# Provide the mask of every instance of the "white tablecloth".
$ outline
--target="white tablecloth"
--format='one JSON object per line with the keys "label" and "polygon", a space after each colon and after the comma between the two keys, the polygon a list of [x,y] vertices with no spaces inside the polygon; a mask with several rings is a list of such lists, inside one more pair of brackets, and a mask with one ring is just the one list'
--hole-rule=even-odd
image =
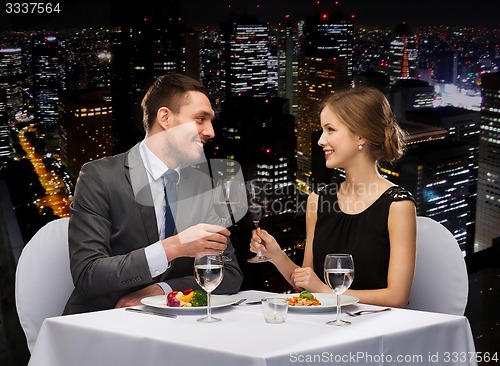
{"label": "white tablecloth", "polygon": [[[282,324],[269,324],[264,321],[260,305],[239,305],[214,310],[215,315],[222,318],[223,322],[207,324],[195,321],[204,313],[180,315],[175,319],[130,312],[120,309],[45,319],[39,335],[29,365],[34,366],[60,366],[83,365],[89,366],[188,365],[233,365],[237,366],[310,364],[325,365],[476,365],[474,343],[469,323],[466,317],[399,309],[347,319],[353,323],[344,327],[329,326],[324,323],[335,318],[335,312],[319,313],[300,313],[289,311],[286,322]],[[258,299],[267,294],[255,291],[249,291],[233,295],[237,298]],[[375,307],[359,304],[348,306],[349,310]]]}

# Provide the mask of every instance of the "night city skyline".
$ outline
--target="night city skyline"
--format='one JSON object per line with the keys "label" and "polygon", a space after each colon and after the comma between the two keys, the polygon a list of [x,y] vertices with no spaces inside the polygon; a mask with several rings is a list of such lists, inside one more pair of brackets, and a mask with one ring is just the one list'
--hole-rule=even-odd
{"label": "night city skyline", "polygon": [[[334,1],[300,0],[144,0],[129,4],[116,0],[74,0],[50,1],[50,6],[59,4],[60,14],[6,14],[10,0],[4,0],[0,10],[0,297],[0,364],[5,350],[19,350],[21,357],[28,358],[19,324],[2,324],[2,317],[17,320],[13,289],[15,266],[24,246],[44,224],[61,217],[68,217],[78,173],[85,162],[124,152],[145,137],[140,104],[148,86],[161,75],[176,72],[198,79],[207,87],[216,117],[213,122],[216,135],[204,148],[207,159],[227,162],[210,172],[216,177],[230,178],[239,167],[246,181],[257,178],[272,184],[272,203],[283,203],[258,224],[273,234],[291,260],[301,266],[306,241],[305,204],[309,193],[326,184],[338,184],[345,177],[342,170],[325,168],[325,152],[317,145],[321,132],[318,109],[321,98],[348,88],[371,86],[383,91],[398,122],[407,133],[405,155],[393,164],[380,162],[380,175],[413,193],[418,214],[441,223],[452,233],[466,261],[471,291],[466,315],[472,325],[478,352],[494,350],[499,340],[500,196],[500,20],[500,0],[425,0],[409,2],[398,0],[341,0],[337,6]],[[280,292],[291,291],[290,285],[272,264],[248,264],[250,235],[255,223],[247,216],[229,228],[237,259],[246,277],[241,288]]]}
{"label": "night city skyline", "polygon": [[[338,68],[337,74],[329,75],[335,82],[330,92],[361,82],[363,73],[376,71],[389,76],[393,90],[399,74],[403,73],[403,79],[421,79],[413,87],[423,86],[426,97],[419,102],[419,108],[451,105],[476,111],[480,110],[480,80],[482,73],[495,71],[499,44],[498,29],[478,30],[471,28],[463,32],[458,28],[435,27],[441,32],[437,38],[434,29],[416,26],[425,23],[417,17],[423,13],[434,14],[426,18],[428,24],[439,15],[440,22],[448,19],[450,24],[466,24],[465,19],[474,20],[470,12],[459,23],[457,9],[466,5],[456,1],[452,7],[445,1],[434,4],[419,2],[415,9],[422,10],[409,13],[404,9],[396,7],[394,1],[369,2],[367,5],[355,0],[338,3],[322,1],[267,1],[260,5],[255,1],[222,2],[186,1],[167,0],[162,3],[152,0],[146,0],[136,7],[140,22],[133,26],[143,27],[151,23],[158,29],[158,35],[152,34],[147,37],[160,37],[153,47],[159,47],[155,53],[161,57],[149,66],[139,48],[130,48],[125,53],[138,52],[142,55],[125,63],[110,55],[117,51],[111,46],[116,43],[126,45],[130,41],[125,39],[118,43],[112,38],[120,34],[111,27],[95,33],[78,32],[84,24],[97,24],[106,25],[113,23],[115,27],[121,27],[120,22],[131,14],[117,2],[96,3],[92,2],[60,2],[60,14],[48,16],[22,14],[10,15],[10,23],[20,27],[23,19],[26,30],[33,29],[40,33],[35,36],[22,31],[18,34],[5,32],[5,37],[0,39],[0,47],[7,50],[6,57],[12,52],[17,55],[16,47],[21,46],[26,58],[28,52],[38,49],[32,60],[42,56],[40,65],[31,64],[27,67],[42,73],[47,73],[43,46],[45,42],[43,31],[59,30],[61,36],[60,51],[63,56],[59,65],[54,64],[54,81],[68,71],[67,87],[81,89],[113,89],[112,70],[118,67],[126,67],[118,72],[124,75],[143,69],[147,71],[131,77],[136,85],[138,80],[147,83],[162,72],[183,71],[207,84],[217,108],[220,113],[221,103],[229,94],[234,95],[284,97],[290,101],[290,112],[298,123],[297,141],[298,145],[297,172],[297,187],[308,194],[313,182],[332,178],[318,170],[312,175],[312,162],[310,134],[319,127],[314,112],[318,97],[298,88],[297,80],[284,75],[284,61],[286,56],[289,73],[297,75],[297,64],[305,61],[298,56],[299,43],[304,46],[306,38],[309,46],[301,51],[305,57],[338,57],[347,59],[347,73],[344,77],[340,70],[345,66],[334,64],[318,64],[309,70]],[[83,145],[77,145],[78,137],[71,142],[66,139],[71,130],[72,123],[62,125],[61,155],[66,169],[74,182],[81,166],[85,161],[127,150],[140,135],[139,111],[136,107],[120,113],[130,120],[119,128],[127,130],[128,136],[104,132],[99,139],[109,136],[106,141],[102,140],[98,153]],[[239,91],[231,84],[241,77],[233,73],[230,61],[223,61],[227,51],[222,44],[229,45],[234,37],[239,37],[237,28],[230,30],[234,35],[223,34],[228,31],[222,24],[229,19],[230,12],[239,15],[246,13],[259,21],[276,22],[259,26],[258,35],[261,39],[259,51],[241,49],[242,60],[251,74],[259,67],[260,71],[251,78],[252,82]],[[284,55],[283,25],[277,24],[288,13],[294,26],[293,41],[296,45],[294,54]],[[174,36],[164,37],[159,30],[172,15],[176,18],[180,14],[182,21]],[[47,110],[52,110],[51,114],[43,114],[42,109],[35,109],[35,120],[47,127],[58,119],[55,104]],[[449,227],[462,245],[471,241],[471,232],[465,240],[464,218],[461,229]],[[386,22],[390,25],[383,30],[372,30],[363,27],[363,18],[365,23],[379,23]],[[400,122],[405,122],[405,104],[397,103],[394,111]],[[313,75],[305,76],[306,69],[299,65],[299,78],[312,77],[304,83],[312,85],[318,82]],[[336,42],[334,34],[344,34],[348,37],[337,46],[331,47],[323,42]],[[407,70],[401,68],[401,61],[389,61],[400,53],[406,54]],[[492,12],[481,2],[473,9],[485,15]],[[408,32],[407,50],[401,50],[401,32]],[[477,181],[477,148],[474,144],[475,153],[472,183]],[[308,35],[312,28],[307,28],[308,22],[327,25]],[[112,132],[112,119],[118,119],[120,111],[115,108],[107,123]],[[337,11],[346,16],[340,20],[343,25],[336,29],[334,23],[338,20],[333,14]],[[423,202],[439,194],[435,191],[424,194],[419,200]],[[24,141],[24,133],[19,136],[23,145],[36,134],[36,130],[25,135],[29,139]],[[134,86],[134,98],[142,99],[143,91]],[[127,70],[128,65],[135,62],[142,63],[141,68]],[[84,152],[79,158],[69,159],[75,149]],[[184,26],[196,26],[196,32],[191,37]],[[69,97],[69,91],[61,101],[73,103],[76,95]],[[383,172],[394,177],[400,175],[389,168]],[[463,136],[479,136],[479,129],[474,130]],[[72,193],[71,183],[59,182],[60,186],[68,185],[68,194]],[[478,126],[475,115],[469,122],[472,126]],[[455,84],[456,91],[449,92],[447,85]],[[402,19],[407,20],[409,28],[399,25]],[[251,27],[245,26],[244,32],[255,32]],[[485,26],[489,21],[482,15],[481,22]],[[209,28],[203,24],[210,23],[220,28]],[[450,55],[456,52],[458,57],[454,62]],[[318,35],[325,31],[328,35],[325,39]],[[32,49],[26,46],[31,43],[38,45]],[[58,206],[56,212],[68,212]],[[194,37],[198,37],[198,47],[193,42]],[[89,141],[97,141],[94,136],[89,135]],[[326,14],[332,14],[332,20],[325,18]],[[297,109],[298,98],[303,107]],[[118,14],[111,14],[114,9],[120,10]],[[316,49],[331,50],[319,53]],[[73,28],[65,28],[69,21]],[[273,64],[266,64],[268,56]],[[458,110],[454,114],[467,114]],[[464,145],[460,136],[456,140]],[[215,149],[222,145],[218,140]],[[44,207],[44,203],[39,203],[39,209]],[[59,42],[55,37],[50,43]],[[235,48],[230,52],[241,52]],[[22,89],[30,88],[27,83]],[[162,52],[161,47],[170,50]],[[225,64],[223,69],[216,66]],[[256,172],[249,170],[250,176]],[[380,10],[384,16],[377,15]],[[36,96],[37,91],[29,93]],[[162,64],[171,66],[157,67]],[[436,85],[428,86],[431,81]],[[89,79],[83,82],[82,77]],[[16,88],[21,91],[20,84]],[[44,93],[38,93],[42,98]],[[29,23],[30,18],[35,20]]]}

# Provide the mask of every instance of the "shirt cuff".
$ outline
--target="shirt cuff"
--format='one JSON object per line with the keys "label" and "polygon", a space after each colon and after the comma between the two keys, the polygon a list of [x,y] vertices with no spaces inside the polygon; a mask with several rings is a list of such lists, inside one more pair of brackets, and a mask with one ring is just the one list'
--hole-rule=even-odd
{"label": "shirt cuff", "polygon": [[163,248],[162,242],[160,241],[150,245],[145,248],[145,254],[146,258],[152,278],[155,278],[163,273],[169,268],[170,264]]}
{"label": "shirt cuff", "polygon": [[166,283],[164,282],[158,282],[160,283],[156,283],[156,285],[160,286],[163,290],[165,294],[166,295],[167,295],[174,290]]}

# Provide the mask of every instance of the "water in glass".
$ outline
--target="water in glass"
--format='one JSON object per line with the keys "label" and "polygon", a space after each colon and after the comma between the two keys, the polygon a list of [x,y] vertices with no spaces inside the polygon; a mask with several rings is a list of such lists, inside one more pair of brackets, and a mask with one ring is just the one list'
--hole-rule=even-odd
{"label": "water in glass", "polygon": [[341,296],[352,284],[354,277],[354,265],[352,256],[348,254],[327,254],[324,263],[324,277],[327,284],[337,296],[337,316],[336,320],[326,322],[329,325],[335,325],[339,326],[344,325],[351,324],[350,322],[342,319],[340,319],[341,307]]}
{"label": "water in glass", "polygon": [[207,293],[207,314],[204,318],[197,319],[197,321],[209,323],[221,321],[221,319],[212,316],[211,311],[211,292],[219,286],[223,278],[223,257],[221,254],[207,253],[199,253],[195,256],[194,265],[194,272],[196,281]]}

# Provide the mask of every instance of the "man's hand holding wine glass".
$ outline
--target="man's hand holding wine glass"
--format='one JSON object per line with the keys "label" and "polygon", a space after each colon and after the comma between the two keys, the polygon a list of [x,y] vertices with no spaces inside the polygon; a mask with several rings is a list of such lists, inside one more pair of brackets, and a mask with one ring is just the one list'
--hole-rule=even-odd
{"label": "man's hand holding wine glass", "polygon": [[227,247],[227,241],[230,234],[229,230],[221,226],[208,224],[198,224],[185,230],[174,236],[164,239],[162,243],[168,257],[172,260],[179,257],[193,257],[200,252],[221,253],[225,251]]}

